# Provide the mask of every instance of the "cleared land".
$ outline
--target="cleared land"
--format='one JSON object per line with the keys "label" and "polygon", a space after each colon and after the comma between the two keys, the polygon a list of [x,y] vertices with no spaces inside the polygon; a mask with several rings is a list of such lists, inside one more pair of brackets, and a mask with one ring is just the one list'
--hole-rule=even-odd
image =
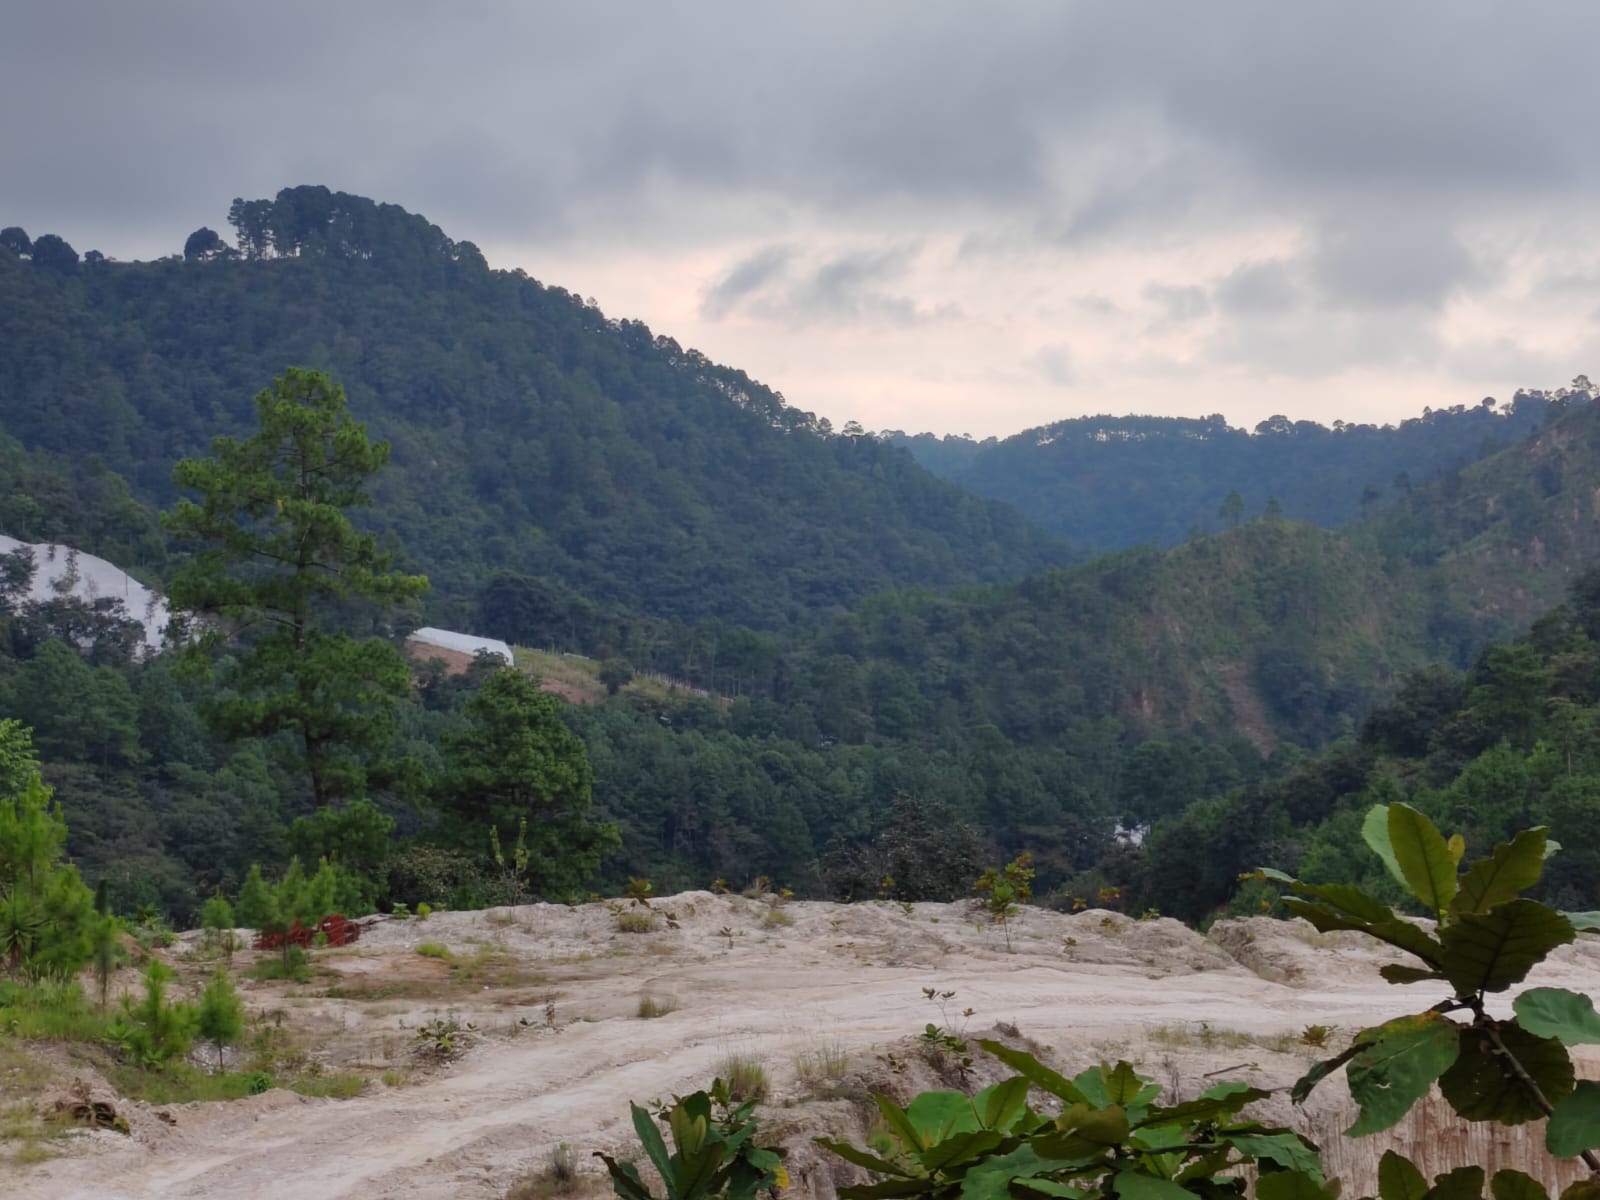
{"label": "cleared land", "polygon": [[[643,908],[534,906],[378,922],[354,948],[316,953],[309,982],[246,982],[255,1039],[277,1040],[303,1073],[357,1073],[369,1080],[352,1099],[316,1099],[277,1089],[238,1101],[167,1106],[119,1101],[87,1059],[66,1047],[26,1048],[0,1040],[12,1082],[25,1079],[30,1103],[45,1104],[77,1078],[89,1092],[117,1103],[133,1132],[75,1131],[33,1143],[52,1158],[0,1166],[1,1193],[25,1199],[401,1197],[464,1200],[499,1196],[543,1169],[561,1142],[575,1149],[581,1174],[570,1196],[609,1193],[591,1150],[632,1152],[628,1105],[703,1087],[733,1055],[763,1063],[772,1085],[762,1111],[765,1132],[791,1145],[792,1197],[829,1197],[854,1171],[810,1146],[815,1132],[861,1138],[873,1119],[865,1096],[876,1088],[906,1099],[920,1090],[962,1082],[960,1067],[912,1037],[931,1021],[965,1035],[1028,1039],[1046,1058],[1074,1071],[1101,1059],[1126,1058],[1185,1099],[1222,1077],[1283,1086],[1323,1053],[1300,1041],[1306,1025],[1335,1025],[1334,1043],[1357,1027],[1437,1000],[1425,987],[1391,988],[1375,972],[1388,958],[1351,935],[1319,936],[1301,923],[1224,922],[1206,939],[1170,920],[1136,922],[1118,914],[1025,912],[1011,927],[1013,950],[965,904],[806,903],[689,893]],[[1388,1142],[1373,1138],[1350,1148],[1334,1132],[1350,1121],[1338,1079],[1301,1114],[1273,1102],[1325,1144],[1331,1168],[1355,1187]],[[1398,1139],[1435,1171],[1463,1156],[1503,1165],[1525,1155],[1538,1127],[1491,1145],[1441,1136],[1433,1114],[1423,1113]],[[1561,951],[1529,982],[1600,991],[1600,938]],[[437,1019],[460,1026],[455,1058],[433,1055],[418,1029]],[[189,957],[199,938],[189,934],[168,956],[192,984],[211,968]],[[968,1083],[1001,1076],[979,1056]],[[942,1007],[922,990],[954,991]],[[1600,1077],[1600,1061],[1588,1059],[1580,1073]]]}

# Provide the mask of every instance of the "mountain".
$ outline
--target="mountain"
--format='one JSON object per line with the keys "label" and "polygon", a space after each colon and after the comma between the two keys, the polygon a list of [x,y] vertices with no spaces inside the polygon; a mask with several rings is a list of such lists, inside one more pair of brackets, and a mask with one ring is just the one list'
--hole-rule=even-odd
{"label": "mountain", "polygon": [[1475,407],[1455,406],[1385,427],[1334,422],[1332,427],[1277,416],[1249,430],[1229,426],[1223,417],[1185,418],[1092,416],[1061,421],[998,441],[887,432],[878,436],[911,451],[924,467],[981,495],[1008,502],[1035,524],[1095,549],[1176,545],[1196,530],[1220,529],[1230,492],[1238,494],[1243,514],[1258,515],[1274,500],[1281,515],[1327,527],[1339,526],[1526,437],[1573,399],[1594,394],[1587,380],[1551,393],[1523,391],[1501,409],[1488,398]]}
{"label": "mountain", "polygon": [[98,462],[126,476],[138,497],[161,507],[172,501],[172,464],[254,424],[250,398],[289,363],[327,370],[347,388],[354,414],[394,447],[392,464],[379,481],[371,521],[425,567],[435,586],[429,614],[444,624],[463,624],[496,573],[545,578],[592,601],[683,620],[719,619],[771,630],[854,604],[881,588],[1010,579],[1075,557],[1063,541],[1032,529],[1012,510],[933,477],[902,451],[866,437],[842,436],[766,387],[630,320],[612,320],[577,296],[513,272],[490,270],[473,244],[453,241],[421,217],[358,197],[307,186],[232,207],[239,251],[202,229],[189,238],[185,256],[132,264],[66,251],[28,258],[0,248],[0,422],[25,447]]}

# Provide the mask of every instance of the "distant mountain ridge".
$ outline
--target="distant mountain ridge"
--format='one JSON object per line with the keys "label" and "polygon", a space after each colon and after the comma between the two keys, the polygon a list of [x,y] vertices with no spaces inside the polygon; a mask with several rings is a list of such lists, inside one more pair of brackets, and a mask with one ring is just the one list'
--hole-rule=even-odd
{"label": "distant mountain ridge", "polygon": [[1474,407],[1456,405],[1388,426],[1293,421],[1281,416],[1259,423],[1253,431],[1229,426],[1223,417],[1090,416],[1059,421],[1005,438],[983,440],[888,431],[878,436],[913,453],[924,467],[977,493],[1012,504],[1033,523],[1101,551],[1136,545],[1174,546],[1196,530],[1217,530],[1228,523],[1220,511],[1231,493],[1238,493],[1244,515],[1259,516],[1272,501],[1284,516],[1332,528],[1367,515],[1418,487],[1527,438],[1553,413],[1594,393],[1583,376],[1572,386],[1549,392],[1524,390],[1502,407],[1487,399]]}

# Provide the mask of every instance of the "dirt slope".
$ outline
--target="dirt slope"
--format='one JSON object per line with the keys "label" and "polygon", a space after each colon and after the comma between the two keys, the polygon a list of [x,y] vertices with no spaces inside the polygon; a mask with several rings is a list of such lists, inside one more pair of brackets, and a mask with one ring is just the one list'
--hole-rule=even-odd
{"label": "dirt slope", "polygon": [[[314,1033],[313,1050],[332,1066],[394,1069],[412,1056],[418,1024],[441,1014],[477,1025],[477,1038],[457,1061],[416,1071],[397,1087],[374,1081],[352,1100],[311,1100],[281,1090],[224,1105],[126,1106],[134,1134],[82,1133],[61,1141],[62,1156],[19,1171],[0,1191],[19,1200],[397,1197],[462,1200],[498,1197],[566,1141],[591,1172],[590,1150],[631,1151],[627,1104],[703,1087],[730,1053],[760,1058],[773,1078],[765,1127],[793,1146],[794,1195],[828,1198],[851,1169],[822,1158],[808,1143],[816,1131],[861,1135],[865,1088],[884,1088],[904,1098],[952,1073],[906,1038],[933,1020],[980,1037],[1002,1022],[1072,1071],[1104,1058],[1128,1057],[1181,1097],[1209,1087],[1208,1074],[1279,1086],[1292,1080],[1316,1053],[1297,1042],[1306,1024],[1356,1027],[1435,999],[1385,985],[1375,971],[1388,958],[1353,939],[1263,920],[1225,923],[1209,941],[1171,921],[1134,922],[1117,914],[1027,912],[1011,929],[1013,952],[964,905],[787,903],[693,893],[655,902],[656,931],[624,934],[606,906],[533,906],[379,923],[358,946],[317,956],[336,973],[305,985],[251,984],[245,995],[253,1010]],[[1567,949],[1533,981],[1600,990],[1600,944]],[[846,1068],[826,1083],[800,1080],[795,1058],[826,1048],[848,1052]],[[1322,1126],[1343,1122],[1335,1084],[1300,1119]],[[643,994],[678,1005],[656,1020],[637,1016]],[[424,941],[448,945],[458,965],[416,953]],[[954,991],[942,1013],[921,990]]]}

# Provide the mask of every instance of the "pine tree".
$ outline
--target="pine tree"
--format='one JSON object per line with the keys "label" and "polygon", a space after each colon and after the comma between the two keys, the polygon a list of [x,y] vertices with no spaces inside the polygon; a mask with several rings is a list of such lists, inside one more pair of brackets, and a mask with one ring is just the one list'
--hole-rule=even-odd
{"label": "pine tree", "polygon": [[219,968],[202,993],[196,1017],[196,1030],[202,1039],[215,1045],[218,1055],[218,1070],[222,1070],[224,1047],[238,1042],[242,1038],[244,1026],[242,1005],[238,994],[225,970]]}
{"label": "pine tree", "polygon": [[289,734],[318,806],[364,794],[368,766],[391,740],[393,702],[410,686],[406,662],[393,645],[379,638],[359,639],[334,627],[332,610],[359,600],[382,606],[410,600],[426,590],[427,579],[394,571],[390,555],[379,551],[375,535],[355,529],[347,511],[371,503],[364,485],[389,460],[389,444],[369,442],[364,427],[348,416],[344,391],[321,372],[292,368],[254,398],[260,430],[246,440],[216,439],[211,458],[182,460],[173,471],[176,484],[199,492],[200,502],[184,499],[163,519],[172,534],[203,546],[173,578],[168,595],[173,608],[196,616],[198,634],[184,651],[192,667],[209,674],[214,653],[229,641],[234,660],[227,687],[205,710],[218,735],[230,739]]}

